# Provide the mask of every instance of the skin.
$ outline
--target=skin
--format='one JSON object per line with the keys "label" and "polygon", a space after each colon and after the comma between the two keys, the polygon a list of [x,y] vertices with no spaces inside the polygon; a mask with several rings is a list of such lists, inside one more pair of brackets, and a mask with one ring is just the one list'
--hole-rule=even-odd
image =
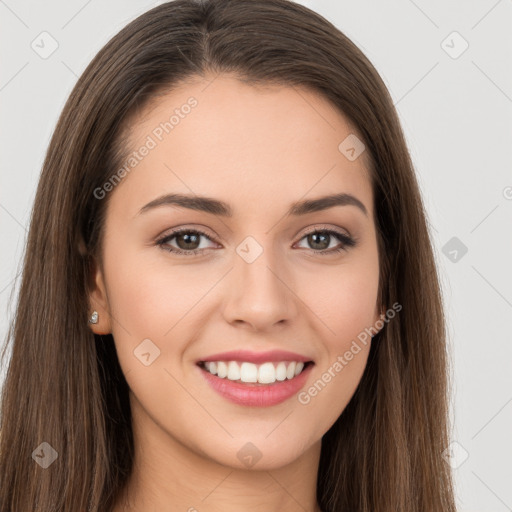
{"label": "skin", "polygon": [[[275,349],[291,350],[307,356],[316,363],[303,389],[307,389],[348,350],[358,334],[381,318],[377,303],[379,261],[373,211],[373,195],[364,154],[350,162],[337,147],[354,130],[343,115],[324,98],[304,88],[248,85],[227,74],[196,78],[163,96],[131,122],[129,152],[138,149],[156,126],[193,96],[199,104],[109,193],[102,268],[95,266],[95,284],[90,294],[91,308],[99,312],[99,322],[90,328],[96,333],[113,333],[119,361],[129,385],[136,454],[134,471],[115,512],[131,510],[202,511],[317,511],[316,482],[322,437],[343,411],[361,379],[371,344],[367,344],[306,406],[294,397],[270,408],[234,405],[208,387],[195,362],[211,354],[241,348],[258,352]],[[209,196],[230,203],[234,213],[232,218],[166,205],[137,214],[144,205],[167,192]],[[353,205],[339,206],[297,217],[284,216],[291,203],[334,193],[352,193],[366,206],[368,216]],[[204,251],[198,256],[181,256],[166,251],[155,242],[173,228],[204,229],[207,233],[194,247]],[[357,245],[327,256],[319,253],[341,245],[332,235],[322,247],[312,245],[307,236],[319,225],[357,238]],[[133,353],[143,339],[149,339],[160,349],[160,355],[147,367]],[[247,236],[252,236],[264,251],[250,264],[235,250]],[[251,468],[240,461],[236,454],[250,441],[262,456]],[[168,242],[166,247],[185,248],[182,235]]]}

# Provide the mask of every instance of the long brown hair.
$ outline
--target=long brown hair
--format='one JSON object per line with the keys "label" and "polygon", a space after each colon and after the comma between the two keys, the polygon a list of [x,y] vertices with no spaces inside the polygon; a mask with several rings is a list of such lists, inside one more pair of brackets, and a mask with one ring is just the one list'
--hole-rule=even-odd
{"label": "long brown hair", "polygon": [[[316,495],[323,512],[455,512],[452,477],[442,455],[449,441],[448,361],[442,299],[426,217],[415,174],[393,102],[379,74],[360,50],[330,22],[307,8],[287,0],[178,0],[160,5],[138,17],[111,39],[91,62],[75,86],[61,114],[46,155],[34,203],[15,318],[9,330],[3,356],[11,341],[12,352],[1,401],[0,476],[0,512],[111,510],[130,473],[134,454],[128,387],[118,362],[112,335],[93,335],[87,323],[89,311],[88,293],[93,259],[101,265],[101,243],[108,197],[99,201],[94,194],[119,168],[125,150],[122,132],[131,115],[162,91],[167,91],[187,78],[211,72],[230,72],[250,84],[267,83],[310,88],[327,98],[351,122],[364,141],[369,158],[380,261],[379,301],[382,309],[398,302],[403,308],[374,338],[365,372],[348,406],[323,438]],[[55,462],[45,469],[35,462],[34,450],[49,450],[47,443],[59,454]]]}

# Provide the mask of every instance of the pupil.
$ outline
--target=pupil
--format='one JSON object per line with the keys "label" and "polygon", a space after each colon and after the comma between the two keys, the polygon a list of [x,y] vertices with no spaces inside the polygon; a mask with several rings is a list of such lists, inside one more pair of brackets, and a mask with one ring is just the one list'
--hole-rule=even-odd
{"label": "pupil", "polygon": [[[330,244],[326,243],[327,239],[329,235],[320,233],[314,233],[310,235],[310,242],[312,239],[312,246],[315,248],[321,249],[325,249]],[[319,238],[323,238],[323,243],[316,240]],[[320,247],[315,247],[315,244],[317,244],[320,243]]]}
{"label": "pupil", "polygon": [[[178,244],[180,248],[184,248],[186,250],[190,250],[191,248],[187,246],[191,243],[193,244],[198,242],[197,241],[198,236],[195,234],[183,234],[178,237]],[[183,245],[179,243],[180,238],[185,240],[185,248],[180,246]]]}

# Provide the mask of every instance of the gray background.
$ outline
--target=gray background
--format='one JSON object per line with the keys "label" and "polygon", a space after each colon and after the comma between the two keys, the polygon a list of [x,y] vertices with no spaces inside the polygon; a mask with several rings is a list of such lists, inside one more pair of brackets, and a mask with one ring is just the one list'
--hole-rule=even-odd
{"label": "gray background", "polygon": [[[451,1],[401,0],[386,1],[300,1],[330,20],[362,49],[383,77],[395,101],[419,177],[432,228],[444,292],[453,365],[453,445],[445,460],[454,467],[459,507],[461,512],[502,512],[512,509],[512,371],[512,337],[510,327],[512,316],[512,106],[512,0]],[[161,2],[84,0],[35,2],[0,0],[0,49],[2,60],[0,79],[1,129],[0,213],[2,262],[0,269],[0,334],[4,337],[14,309],[22,253],[27,234],[29,216],[45,151],[61,110],[76,81],[96,52],[131,19]],[[51,50],[54,43],[59,47],[45,59],[39,53]],[[0,372],[0,383],[5,376],[5,367]]]}

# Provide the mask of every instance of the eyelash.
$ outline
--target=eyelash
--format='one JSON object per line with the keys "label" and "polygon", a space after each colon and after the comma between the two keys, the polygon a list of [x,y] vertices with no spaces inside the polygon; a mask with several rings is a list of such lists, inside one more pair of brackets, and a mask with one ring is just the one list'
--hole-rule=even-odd
{"label": "eyelash", "polygon": [[[319,250],[309,249],[309,250],[318,255],[331,255],[342,251],[346,251],[357,244],[355,239],[347,235],[331,229],[317,229],[304,234],[300,241],[308,235],[320,233],[323,234],[334,235],[341,243],[340,247],[332,249],[317,251]],[[163,237],[156,241],[156,243],[161,249],[178,255],[199,256],[204,249],[189,250],[189,251],[178,249],[174,247],[170,248],[165,246],[169,241],[183,233],[190,233],[202,235],[212,241],[215,241],[206,233],[199,229],[181,229],[172,232],[172,233]]]}

